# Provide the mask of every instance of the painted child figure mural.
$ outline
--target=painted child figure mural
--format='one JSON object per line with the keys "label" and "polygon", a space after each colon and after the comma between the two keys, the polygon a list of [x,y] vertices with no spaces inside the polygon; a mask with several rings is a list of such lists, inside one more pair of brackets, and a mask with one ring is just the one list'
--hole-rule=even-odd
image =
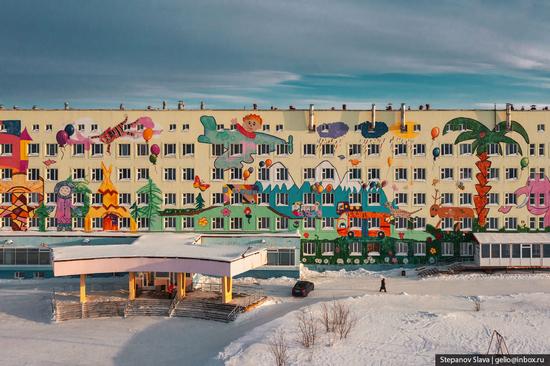
{"label": "painted child figure mural", "polygon": [[[257,131],[263,126],[263,120],[259,115],[249,114],[243,118],[243,124],[241,125],[234,120],[235,126],[235,130],[223,129],[218,130],[218,126],[214,117],[210,116],[201,116],[200,121],[204,128],[204,133],[198,137],[198,142],[215,145],[223,145],[223,150],[219,154],[213,165],[217,168],[226,170],[232,168],[241,168],[244,163],[253,163],[254,161],[252,154],[257,154],[257,145],[265,145],[270,152],[274,152],[277,145],[287,145],[288,154],[292,154],[293,150],[293,139],[290,135],[287,142],[283,139]],[[233,152],[232,149],[240,149]]]}
{"label": "painted child figure mural", "polygon": [[58,183],[57,183],[54,189],[54,193],[56,194],[56,209],[54,217],[56,218],[58,231],[72,231],[72,216],[75,212],[73,211],[78,210],[73,206],[72,199],[72,195],[74,191],[74,184],[68,181],[63,181]]}

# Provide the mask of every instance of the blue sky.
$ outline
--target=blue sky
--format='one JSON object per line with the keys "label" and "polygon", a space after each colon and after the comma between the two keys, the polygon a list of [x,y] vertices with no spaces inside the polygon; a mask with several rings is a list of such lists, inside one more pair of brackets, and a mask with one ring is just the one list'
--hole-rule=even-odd
{"label": "blue sky", "polygon": [[545,1],[469,0],[364,1],[288,0],[269,1],[97,0],[83,1],[3,0],[0,16],[0,104],[21,106],[60,107],[66,99],[74,107],[117,107],[121,102],[131,108],[158,107],[163,99],[173,107],[180,98],[190,107],[197,107],[201,99],[211,108],[241,108],[257,102],[261,108],[294,106],[303,108],[312,103],[321,108],[347,104],[349,108],[368,108],[372,102],[381,105],[404,102],[413,106],[429,103],[434,107],[479,108],[510,102],[517,104],[550,105],[550,3]]}

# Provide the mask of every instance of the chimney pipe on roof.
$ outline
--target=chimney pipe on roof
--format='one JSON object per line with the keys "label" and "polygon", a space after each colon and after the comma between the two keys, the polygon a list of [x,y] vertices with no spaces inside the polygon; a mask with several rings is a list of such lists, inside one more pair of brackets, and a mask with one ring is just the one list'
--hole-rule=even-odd
{"label": "chimney pipe on roof", "polygon": [[121,103],[119,106],[119,110],[125,110],[125,108],[124,104]]}
{"label": "chimney pipe on roof", "polygon": [[346,104],[342,104],[342,110],[345,110],[343,111],[347,110],[347,108]]}
{"label": "chimney pipe on roof", "polygon": [[253,110],[257,110],[257,105],[255,102],[253,105]]}
{"label": "chimney pipe on roof", "polygon": [[371,130],[374,130],[376,126],[376,104],[372,104],[371,109]]}
{"label": "chimney pipe on roof", "polygon": [[162,109],[165,110],[166,110],[167,106],[167,105],[166,101],[162,101]]}
{"label": "chimney pipe on roof", "polygon": [[69,103],[68,102],[64,102],[64,110],[69,110]]}
{"label": "chimney pipe on roof", "polygon": [[309,113],[308,128],[310,132],[315,131],[315,117],[314,104],[310,104],[309,107]]}
{"label": "chimney pipe on roof", "polygon": [[204,108],[205,106],[203,101],[201,101],[200,104],[200,110],[204,110]]}
{"label": "chimney pipe on roof", "polygon": [[511,130],[511,105],[510,103],[506,103],[506,128],[507,130]]}
{"label": "chimney pipe on roof", "polygon": [[405,103],[401,103],[401,130],[402,132],[406,132],[407,128],[406,126],[405,107]]}
{"label": "chimney pipe on roof", "polygon": [[183,110],[184,108],[184,103],[181,99],[179,102],[178,100],[178,110]]}

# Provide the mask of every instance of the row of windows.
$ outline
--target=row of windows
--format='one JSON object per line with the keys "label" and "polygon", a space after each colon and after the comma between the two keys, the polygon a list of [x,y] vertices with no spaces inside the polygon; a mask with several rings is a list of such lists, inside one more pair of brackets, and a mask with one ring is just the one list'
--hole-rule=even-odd
{"label": "row of windows", "polygon": [[[132,180],[133,172],[137,181],[149,179],[150,173],[149,168],[123,168],[117,168],[117,180],[124,181]],[[337,173],[335,168],[321,168],[319,177],[315,168],[303,168],[303,179],[307,181],[334,180]],[[82,168],[73,168],[71,174],[72,180],[85,180],[89,177],[92,182],[101,182],[104,178],[102,168],[93,168],[89,170]],[[229,179],[238,181],[243,180],[243,168],[232,168],[227,171],[220,168],[212,168],[211,173],[211,180],[218,181]],[[427,181],[427,168],[412,168],[412,177],[414,181]],[[348,178],[353,181],[363,181],[363,168],[348,168]],[[409,168],[394,168],[394,177],[396,181],[405,181],[409,179]],[[470,182],[473,178],[473,168],[459,168],[458,179]],[[440,180],[455,180],[455,168],[440,168]],[[177,181],[177,168],[163,168],[163,177],[165,181]],[[279,181],[286,181],[290,177],[287,167],[275,168],[275,179]],[[195,168],[181,168],[181,181],[193,181],[195,176]],[[516,168],[505,168],[505,180],[519,180],[520,169]],[[381,168],[367,168],[366,180],[380,180],[381,174]],[[46,168],[46,181],[59,181],[59,168]],[[267,168],[259,168],[258,173],[258,181],[271,181],[271,170]],[[529,168],[529,177],[533,179],[545,176],[545,168]],[[41,175],[40,168],[28,168],[27,173],[28,180],[38,180]],[[11,168],[0,169],[0,180],[11,180],[14,172]],[[488,175],[489,180],[496,181],[500,179],[500,168],[489,168]]]}
{"label": "row of windows", "polygon": [[481,258],[522,258],[527,259],[544,257],[545,258],[550,258],[550,244],[540,245],[542,244],[481,244]]}
{"label": "row of windows", "polygon": [[28,248],[0,248],[0,265],[50,265],[50,249]]}
{"label": "row of windows", "polygon": [[[376,256],[380,255],[380,243],[373,243],[349,242],[348,247],[350,256],[360,256],[365,255]],[[413,255],[419,256],[423,256],[427,255],[425,242],[409,243],[405,242],[395,242],[395,256],[409,256],[411,250]],[[334,255],[335,243],[328,241],[319,243],[311,242],[305,242],[303,245],[303,256],[314,256],[318,250],[324,256],[330,256]],[[441,256],[453,256],[457,254],[461,256],[474,256],[474,245],[470,242],[462,242],[459,246],[459,252],[455,254],[455,245],[451,242],[443,242],[441,245]]]}
{"label": "row of windows", "polygon": [[[320,151],[321,156],[330,157],[335,156],[337,146],[333,144],[323,144],[305,143],[303,147],[303,156],[317,156]],[[409,156],[409,148],[414,156],[422,157],[426,156],[426,144],[413,144],[411,149],[407,143],[393,144],[393,157]],[[380,156],[381,145],[373,142],[368,144],[348,144],[348,156],[361,156],[365,151],[368,156]],[[494,156],[498,155],[515,156],[519,155],[519,148],[517,144],[505,144],[504,152],[499,144],[488,144],[488,154]],[[178,157],[178,143],[162,143],[162,153],[164,157]],[[116,143],[117,157],[132,157],[132,143]],[[545,143],[529,144],[529,156],[545,156]],[[180,145],[180,157],[192,157],[195,153],[195,143],[185,143]],[[105,150],[103,143],[91,144],[89,156],[94,157],[103,157]],[[455,145],[450,143],[440,144],[440,156],[455,156]],[[136,156],[148,156],[151,152],[148,144],[139,143],[134,146]],[[467,156],[472,154],[472,143],[463,143],[458,145],[457,156]],[[218,157],[226,152],[225,144],[213,144],[211,148],[211,157]],[[73,144],[71,148],[72,156],[83,157],[86,152],[84,144]],[[239,156],[243,154],[243,144],[230,144],[228,150],[230,156]],[[40,143],[28,143],[27,148],[28,156],[40,156]],[[46,151],[45,156],[57,156],[59,152],[59,146],[55,144],[45,144]],[[10,157],[13,153],[13,144],[0,144],[0,155]],[[257,155],[268,155],[272,152],[270,145],[262,144],[257,146]],[[288,155],[288,146],[277,144],[276,151],[278,155]]]}

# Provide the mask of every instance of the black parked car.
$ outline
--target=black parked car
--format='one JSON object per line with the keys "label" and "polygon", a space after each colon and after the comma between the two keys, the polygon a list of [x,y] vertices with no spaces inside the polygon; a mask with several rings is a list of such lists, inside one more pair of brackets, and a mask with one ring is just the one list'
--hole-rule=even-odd
{"label": "black parked car", "polygon": [[294,286],[292,290],[292,296],[297,296],[304,297],[308,296],[309,293],[314,290],[314,285],[312,282],[308,281],[303,281],[299,280]]}

